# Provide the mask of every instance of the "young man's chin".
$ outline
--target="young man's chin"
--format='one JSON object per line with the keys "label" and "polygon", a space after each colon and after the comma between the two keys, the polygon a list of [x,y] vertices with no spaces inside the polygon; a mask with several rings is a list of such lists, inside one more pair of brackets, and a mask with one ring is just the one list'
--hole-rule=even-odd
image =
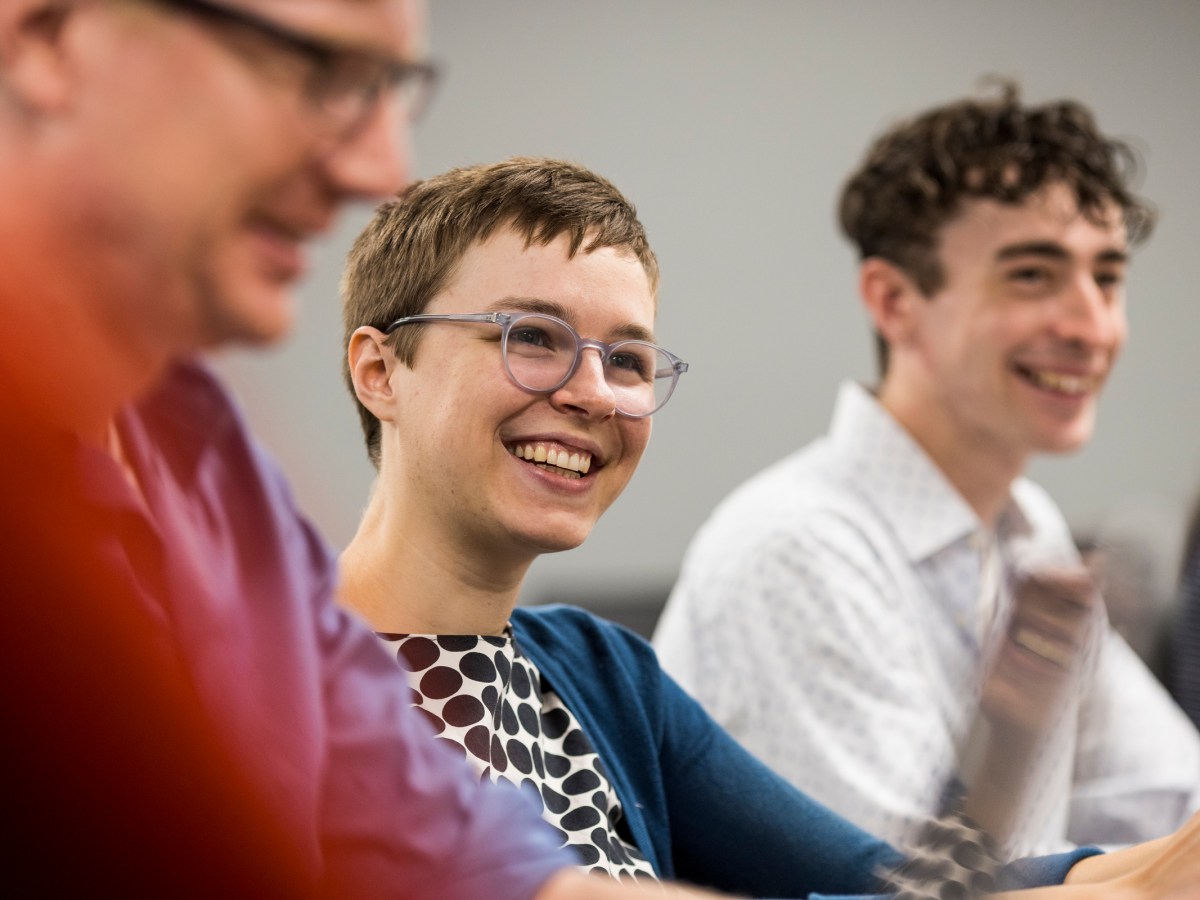
{"label": "young man's chin", "polygon": [[1086,427],[1082,427],[1062,433],[1048,436],[1038,449],[1043,453],[1058,455],[1070,455],[1083,449],[1091,439],[1094,430],[1090,422]]}

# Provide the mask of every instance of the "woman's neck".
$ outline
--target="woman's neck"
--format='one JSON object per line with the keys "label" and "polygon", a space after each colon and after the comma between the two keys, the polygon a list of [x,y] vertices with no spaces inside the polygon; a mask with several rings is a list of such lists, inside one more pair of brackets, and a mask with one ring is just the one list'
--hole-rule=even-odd
{"label": "woman's neck", "polygon": [[521,583],[532,560],[518,562],[465,548],[462,543],[421,527],[409,516],[391,511],[380,497],[381,489],[378,484],[356,536],[341,555],[339,600],[379,632],[415,634],[502,634],[517,600]]}

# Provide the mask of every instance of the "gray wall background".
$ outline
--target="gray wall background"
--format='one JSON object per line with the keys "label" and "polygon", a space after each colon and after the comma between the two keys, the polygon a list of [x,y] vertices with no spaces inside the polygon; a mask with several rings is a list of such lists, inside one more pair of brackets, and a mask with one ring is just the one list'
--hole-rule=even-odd
{"label": "gray wall background", "polygon": [[[1160,229],[1135,258],[1130,281],[1131,341],[1104,398],[1098,433],[1086,450],[1069,458],[1038,461],[1031,472],[1058,499],[1073,527],[1084,533],[1117,525],[1148,539],[1164,571],[1173,565],[1183,516],[1200,482],[1200,419],[1196,414],[1200,320],[1195,259],[1200,238],[1200,2],[1196,0],[905,0],[746,1],[608,0],[604,3],[482,0],[431,0],[431,47],[446,71],[434,105],[416,136],[417,176],[516,154],[554,155],[576,160],[610,177],[637,205],[663,267],[659,339],[693,365],[669,406],[657,416],[651,446],[633,483],[581,549],[539,560],[530,575],[524,597],[599,604],[632,601],[667,590],[691,535],[717,501],[748,475],[825,430],[838,381],[875,376],[868,329],[854,290],[855,260],[834,226],[838,187],[875,135],[896,118],[971,92],[988,72],[1016,77],[1032,101],[1073,95],[1093,107],[1105,131],[1136,139],[1148,166],[1142,191],[1161,208]],[[337,283],[343,255],[370,211],[354,210],[320,249],[317,270],[302,289],[300,326],[289,342],[267,353],[231,352],[219,360],[262,438],[281,460],[311,516],[338,547],[351,537],[372,480],[352,408],[341,384]]]}

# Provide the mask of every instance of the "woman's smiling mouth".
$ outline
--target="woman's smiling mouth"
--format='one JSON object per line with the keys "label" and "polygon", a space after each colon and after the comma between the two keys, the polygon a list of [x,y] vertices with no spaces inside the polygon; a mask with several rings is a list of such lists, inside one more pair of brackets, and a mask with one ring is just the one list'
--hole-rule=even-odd
{"label": "woman's smiling mouth", "polygon": [[585,451],[575,451],[550,447],[543,443],[519,443],[508,446],[509,451],[515,456],[563,477],[577,479],[586,475],[592,467],[592,455]]}

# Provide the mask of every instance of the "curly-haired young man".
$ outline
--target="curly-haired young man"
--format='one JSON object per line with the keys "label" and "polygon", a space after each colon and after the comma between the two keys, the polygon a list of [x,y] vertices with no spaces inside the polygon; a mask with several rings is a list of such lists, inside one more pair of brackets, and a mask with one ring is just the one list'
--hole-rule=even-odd
{"label": "curly-haired young man", "polygon": [[[1126,644],[1098,621],[1074,634],[1045,622],[1034,627],[1015,572],[1033,560],[1079,565],[1066,524],[1051,500],[1021,475],[1033,454],[1073,452],[1091,437],[1098,396],[1125,340],[1124,282],[1130,246],[1150,233],[1153,211],[1129,190],[1137,159],[1126,145],[1100,134],[1089,110],[1076,102],[1024,105],[1014,85],[1004,85],[998,97],[955,102],[901,123],[878,139],[843,190],[841,226],[861,254],[859,289],[880,346],[881,379],[876,389],[844,384],[828,435],[756,476],[723,503],[694,540],[655,639],[665,665],[736,736],[778,771],[862,827],[903,843],[954,779],[993,658],[1030,684],[1078,659],[1079,687],[1066,698],[1030,776],[1011,848],[1027,852],[1074,843],[1122,843],[1166,834],[1200,803],[1200,740]],[[1095,593],[1077,578],[1073,587],[1081,600]],[[1018,688],[1015,702],[1033,702]]]}

